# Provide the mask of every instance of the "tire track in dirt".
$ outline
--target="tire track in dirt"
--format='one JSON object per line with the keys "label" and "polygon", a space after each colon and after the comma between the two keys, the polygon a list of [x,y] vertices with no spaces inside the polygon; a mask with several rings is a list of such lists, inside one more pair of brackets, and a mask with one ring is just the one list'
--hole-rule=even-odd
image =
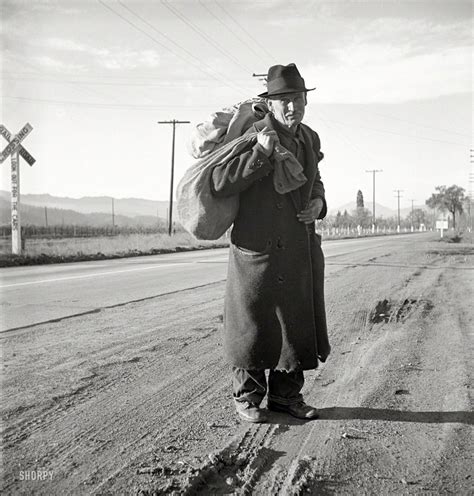
{"label": "tire track in dirt", "polygon": [[[319,423],[313,423],[309,428],[305,438],[283,443],[286,449],[286,458],[290,461],[288,469],[282,468],[275,464],[277,457],[267,457],[261,455],[262,447],[268,449],[272,453],[279,453],[277,441],[280,436],[284,436],[284,430],[270,429],[266,426],[256,428],[264,431],[265,443],[252,436],[250,445],[242,446],[232,444],[225,452],[224,460],[237,460],[236,449],[241,455],[240,459],[247,457],[248,465],[252,465],[252,453],[259,453],[262,459],[259,466],[265,468],[259,471],[261,475],[266,474],[267,478],[261,479],[258,471],[252,473],[248,486],[242,472],[242,467],[237,463],[229,473],[229,463],[213,463],[205,465],[197,473],[198,486],[189,488],[185,485],[173,486],[174,490],[188,494],[199,494],[199,487],[203,491],[216,491],[212,494],[223,494],[231,491],[235,494],[302,494],[305,490],[315,491],[319,494],[331,493],[335,489],[343,492],[345,485],[350,484],[350,478],[340,474],[335,475],[330,473],[340,454],[329,457],[328,461],[321,464],[316,463],[317,458],[304,454],[316,436],[316,440],[322,442]],[[372,330],[370,322],[370,309],[364,309],[357,312],[353,323],[349,332],[356,330],[363,336]],[[411,318],[412,313],[417,311],[426,312],[427,308],[423,304],[421,309],[416,306],[409,308],[404,304],[408,297],[400,301],[400,308],[393,314],[398,315],[398,321],[405,321]],[[408,288],[412,280],[421,276],[425,270],[411,267],[407,277],[400,279],[398,292],[403,288]],[[339,425],[324,433],[326,440],[338,437],[341,426]],[[358,434],[360,429],[354,427],[346,429],[353,434],[346,438],[352,441],[359,438]],[[297,454],[289,452],[288,446],[302,445]],[[368,349],[368,356],[376,356],[378,350],[375,346],[372,355]],[[368,364],[359,359],[359,367],[363,368]],[[349,354],[352,350],[343,349],[341,355]],[[357,382],[359,376],[352,377],[352,382]],[[320,370],[314,374],[317,381]],[[381,481],[387,483],[382,475]],[[349,454],[345,453],[346,458],[350,458]],[[345,396],[340,392],[339,398]],[[356,340],[351,345],[356,346]]]}
{"label": "tire track in dirt", "polygon": [[[251,443],[244,446],[240,443],[233,442],[223,450],[217,458],[217,462],[204,465],[196,477],[198,482],[191,484],[191,487],[183,486],[173,486],[173,489],[186,494],[200,494],[199,488],[204,487],[203,493],[223,494],[230,491],[234,494],[300,494],[305,488],[318,486],[320,491],[327,486],[327,480],[320,479],[311,462],[311,458],[303,455],[308,443],[312,437],[313,431],[319,427],[317,423],[313,423],[297,455],[293,454],[294,459],[287,470],[274,465],[278,456],[264,456],[261,452],[263,447],[271,453],[285,453],[273,449],[274,437],[282,434],[288,427],[280,424],[278,428],[263,426],[250,428],[263,430],[265,441],[263,445],[260,437],[250,437]],[[357,312],[350,331],[355,331],[365,330],[369,323],[369,310],[365,309]],[[260,471],[250,471],[252,475],[249,480],[245,477],[241,462],[247,458],[247,465],[251,467],[254,452],[260,455],[261,460],[259,465]],[[265,473],[267,477],[262,481],[259,476]],[[401,285],[406,283],[402,280]]]}
{"label": "tire track in dirt", "polygon": [[[473,259],[464,254],[427,254],[426,246],[413,245],[406,253],[389,247],[374,252],[338,259],[343,265],[327,279],[327,307],[333,354],[320,369],[308,372],[304,391],[307,401],[321,408],[321,421],[306,423],[272,412],[269,425],[242,424],[233,412],[229,368],[223,363],[220,336],[223,284],[180,293],[178,308],[175,297],[164,297],[129,305],[79,319],[33,330],[31,335],[12,336],[5,360],[21,378],[29,399],[39,384],[44,397],[24,403],[25,392],[17,392],[15,383],[7,384],[11,395],[6,426],[11,443],[5,453],[6,466],[5,491],[17,494],[283,494],[417,494],[422,490],[452,489],[460,481],[453,479],[453,463],[458,464],[458,477],[467,465],[466,454],[472,439],[468,434],[467,399],[459,388],[459,381],[469,384],[468,366],[454,363],[456,356],[467,348],[467,332],[473,317],[461,304],[446,313],[441,304],[460,297],[467,272],[458,270]],[[40,467],[55,470],[54,484],[28,485],[17,480],[18,469]],[[443,326],[450,328],[455,319],[458,331],[450,344],[449,375],[444,374],[442,346]],[[444,383],[439,399],[429,393],[433,380]],[[30,357],[31,339],[36,339],[39,346]],[[417,476],[422,468],[432,481]],[[462,408],[459,412],[449,409],[454,404]],[[35,372],[31,372],[30,361],[35,360]],[[467,489],[468,478],[460,488]]]}
{"label": "tire track in dirt", "polygon": [[[371,436],[377,433],[371,425],[376,419],[369,421],[369,431],[363,421],[357,421],[357,415],[350,421],[351,415],[346,412],[349,422],[342,422],[335,428],[321,428],[321,420],[309,426],[305,424],[295,437],[284,436],[284,440],[279,439],[269,445],[273,448],[286,446],[288,463],[285,477],[281,483],[282,474],[285,470],[277,470],[273,477],[275,483],[279,478],[280,482],[270,487],[271,494],[302,494],[307,491],[312,494],[332,494],[333,490],[340,494],[354,494],[354,486],[349,490],[343,489],[349,480],[342,470],[334,470],[342,459],[352,461],[351,468],[360,456],[360,445],[351,453],[343,444],[364,442],[367,435]],[[363,383],[368,369],[374,369],[372,364],[377,362],[374,358],[380,353],[382,347],[392,350],[390,340],[394,346],[400,346],[400,336],[389,339],[385,338],[380,342],[367,340],[367,334],[374,332],[374,325],[370,323],[370,316],[378,313],[377,306],[370,312],[361,309],[354,314],[354,323],[350,326],[349,337],[355,329],[367,342],[353,341],[352,346],[359,344],[359,354],[343,366],[347,373],[339,376],[335,384],[329,384],[321,399],[324,405],[330,394],[334,403],[341,404],[349,396],[360,397],[362,407],[368,408],[382,401],[387,393],[388,386],[394,382],[394,376],[387,377],[386,363],[378,361],[378,365],[371,373],[380,378],[380,384],[375,383],[375,388],[361,397],[352,385]],[[432,310],[429,294],[417,299],[409,296],[417,293],[420,287],[430,290],[439,280],[439,274],[419,268],[400,278],[399,287],[390,290],[397,295],[403,295],[403,289],[407,295],[399,297],[399,306],[392,311],[386,323],[400,323],[408,328],[413,322],[424,321]],[[387,476],[378,476],[378,489],[372,489],[374,493],[381,494],[388,490],[388,494],[405,481],[407,485],[413,483],[392,473],[392,477],[396,482],[395,488],[387,489]],[[408,360],[408,364],[418,363],[417,349],[414,345],[411,349],[405,349],[403,358]],[[323,455],[311,457],[307,454],[313,450],[308,445],[319,446]],[[256,488],[255,494],[266,494],[269,488],[264,484]],[[328,363],[321,375],[320,379],[338,364],[332,361],[332,368]],[[385,466],[393,466],[393,460],[384,456],[383,452],[377,455],[386,461]],[[391,357],[393,367],[399,363],[400,353],[394,353]],[[393,334],[393,329],[382,330],[385,323],[377,330]],[[356,350],[349,350],[342,348],[341,354],[351,353]],[[423,282],[412,285],[417,278],[425,278]],[[409,369],[416,373],[416,369],[411,364]],[[339,441],[337,437],[344,440],[341,448]],[[326,417],[323,409],[323,423]],[[353,392],[348,396],[347,391]],[[409,328],[404,332],[411,332]]]}
{"label": "tire track in dirt", "polygon": [[[214,343],[205,351],[208,355],[217,347],[217,328],[221,324],[222,296],[210,298],[206,294],[203,302],[196,307],[196,297],[189,304],[189,308],[193,307],[189,320],[192,326],[184,327],[182,315],[177,314],[175,308],[169,308],[167,312],[169,325],[174,332],[164,332],[163,339],[150,333],[145,328],[143,345],[130,350],[132,357],[118,361],[116,357],[124,354],[123,349],[127,343],[114,345],[98,352],[102,364],[91,366],[89,361],[83,376],[88,378],[87,386],[71,388],[53,400],[46,401],[41,404],[43,410],[39,416],[32,411],[29,419],[24,418],[8,426],[6,440],[10,447],[29,452],[26,441],[31,437],[33,447],[38,433],[48,438],[48,431],[53,439],[69,439],[68,443],[61,442],[58,447],[51,446],[47,456],[39,459],[40,463],[56,468],[56,472],[74,470],[66,462],[77,447],[82,447],[81,459],[97,451],[97,445],[87,446],[87,439],[101,428],[101,422],[96,426],[97,418],[90,416],[89,408],[93,405],[93,410],[113,413],[115,422],[125,422],[135,413],[140,414],[141,409],[150,408],[149,404],[155,402],[159,407],[161,399],[153,396],[146,401],[139,397],[135,405],[131,406],[131,411],[117,412],[117,406],[122,402],[123,394],[113,395],[131,381],[137,373],[138,366],[143,371],[145,384],[149,373],[153,373],[154,365],[164,362],[175,362],[176,354],[185,351],[190,345],[199,346],[199,342],[211,339]],[[205,394],[213,385],[213,378],[218,379],[222,367],[217,358],[211,364],[214,370],[211,374],[207,368],[203,369],[202,381],[196,381],[192,363],[188,363],[183,373],[169,374],[155,387],[165,399],[168,394],[187,396],[182,385],[197,387]],[[76,428],[71,435],[71,421],[66,417],[74,415]],[[214,326],[209,326],[209,314],[216,316]],[[164,414],[161,406],[156,415]],[[184,357],[182,362],[187,363],[189,357]],[[145,360],[143,355],[145,349],[148,353]],[[80,325],[87,326],[87,322],[82,321]],[[196,321],[201,321],[203,325],[196,325]],[[213,287],[211,293],[216,292]]]}

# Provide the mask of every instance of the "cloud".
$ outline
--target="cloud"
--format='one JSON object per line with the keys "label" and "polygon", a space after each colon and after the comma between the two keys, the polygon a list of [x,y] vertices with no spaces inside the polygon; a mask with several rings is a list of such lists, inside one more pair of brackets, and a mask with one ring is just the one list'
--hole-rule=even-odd
{"label": "cloud", "polygon": [[151,68],[157,68],[160,64],[160,56],[158,52],[151,49],[135,50],[116,48],[111,49],[99,48],[63,38],[48,38],[42,42],[42,45],[49,49],[65,52],[72,52],[78,54],[83,54],[94,59],[96,64],[107,69],[115,70],[118,69],[131,69],[140,67]]}
{"label": "cloud", "polygon": [[65,62],[49,56],[44,55],[31,58],[33,62],[43,67],[61,72],[69,73],[86,72],[87,68],[85,65],[72,63],[70,62]]}
{"label": "cloud", "polygon": [[411,100],[433,98],[446,95],[471,91],[471,47],[463,47],[443,50],[436,53],[406,56],[403,50],[380,46],[374,47],[360,45],[351,47],[337,54],[338,63],[329,67],[319,66],[309,66],[304,68],[305,79],[318,87],[318,101],[328,103],[397,103]]}
{"label": "cloud", "polygon": [[466,19],[449,23],[442,23],[431,21],[427,19],[395,19],[379,18],[363,24],[353,35],[353,40],[363,43],[390,43],[394,46],[399,46],[408,52],[415,53],[429,53],[441,48],[456,47],[471,44],[472,28],[470,20]]}
{"label": "cloud", "polygon": [[128,50],[126,51],[118,51],[114,53],[107,51],[109,53],[101,54],[98,58],[101,64],[108,69],[126,69],[142,67],[153,68],[160,66],[160,58],[157,52],[153,50],[144,50],[138,51]]}
{"label": "cloud", "polygon": [[325,58],[317,64],[305,64],[304,69],[304,76],[308,83],[318,86],[318,102],[355,103],[397,103],[410,100],[434,98],[441,96],[472,91],[472,52],[470,36],[470,22],[463,21],[441,24],[419,19],[410,20],[392,19],[376,19],[365,24],[364,29],[352,30],[350,40],[346,31],[345,38],[340,44],[327,47],[329,57]]}
{"label": "cloud", "polygon": [[78,52],[87,52],[91,50],[85,45],[69,39],[61,38],[56,38],[49,38],[38,43],[45,47],[57,50],[69,51]]}
{"label": "cloud", "polygon": [[83,12],[82,6],[80,2],[73,2],[62,0],[1,0],[2,14],[5,19],[15,18],[15,20],[20,18],[27,19],[32,17],[30,16],[57,14],[59,13],[67,15],[76,15]]}

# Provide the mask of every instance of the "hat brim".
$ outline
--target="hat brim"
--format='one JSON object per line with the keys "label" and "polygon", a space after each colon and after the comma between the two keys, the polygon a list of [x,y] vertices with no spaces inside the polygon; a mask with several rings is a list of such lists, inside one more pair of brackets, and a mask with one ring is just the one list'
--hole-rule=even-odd
{"label": "hat brim", "polygon": [[279,96],[287,94],[298,93],[303,93],[315,90],[317,88],[305,89],[307,88],[301,89],[292,89],[290,88],[284,91],[280,91],[273,93],[268,93],[268,91],[258,95],[256,96],[263,98],[267,98],[275,96]]}

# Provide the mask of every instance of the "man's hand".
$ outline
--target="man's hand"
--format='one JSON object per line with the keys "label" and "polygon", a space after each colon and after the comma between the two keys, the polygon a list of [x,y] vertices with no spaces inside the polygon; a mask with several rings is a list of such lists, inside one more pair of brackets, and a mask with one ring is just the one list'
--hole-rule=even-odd
{"label": "man's hand", "polygon": [[268,157],[273,153],[274,145],[279,142],[279,140],[276,131],[271,130],[267,127],[266,127],[257,134],[257,141],[261,148],[263,153]]}
{"label": "man's hand", "polygon": [[318,197],[309,201],[308,207],[300,212],[297,216],[298,220],[305,223],[305,224],[309,224],[316,220],[319,216],[323,208],[324,204],[323,199]]}

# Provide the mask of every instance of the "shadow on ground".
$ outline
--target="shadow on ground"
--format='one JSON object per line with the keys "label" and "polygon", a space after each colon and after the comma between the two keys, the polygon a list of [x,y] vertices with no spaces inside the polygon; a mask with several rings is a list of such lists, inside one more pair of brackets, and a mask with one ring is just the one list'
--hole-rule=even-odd
{"label": "shadow on ground", "polygon": [[[318,409],[320,416],[317,421],[337,420],[375,420],[399,422],[434,423],[461,423],[469,425],[474,425],[474,412],[464,411],[450,411],[446,412],[428,411],[420,411],[420,412],[385,409],[379,409],[356,407],[332,407],[326,408]],[[269,412],[269,417],[266,423],[284,425],[300,425],[307,422],[307,421],[297,419],[283,413]]]}
{"label": "shadow on ground", "polygon": [[449,411],[445,412],[431,411],[421,411],[417,412],[386,409],[380,409],[356,407],[355,408],[347,407],[334,407],[319,409],[320,416],[320,420],[376,420],[402,422],[433,423],[462,423],[472,425],[474,424],[474,412],[464,411]]}

